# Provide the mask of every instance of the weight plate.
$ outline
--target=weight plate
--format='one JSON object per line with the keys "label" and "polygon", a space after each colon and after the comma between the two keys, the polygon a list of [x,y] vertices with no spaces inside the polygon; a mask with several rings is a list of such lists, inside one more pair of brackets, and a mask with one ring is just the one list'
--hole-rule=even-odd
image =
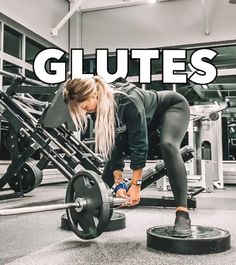
{"label": "weight plate", "polygon": [[75,176],[71,178],[68,185],[66,195],[66,203],[74,202],[78,198],[85,198],[86,204],[80,212],[75,208],[71,208],[66,210],[68,220],[74,233],[78,236],[83,239],[90,239],[98,237],[104,230],[107,226],[109,222],[111,214],[110,209],[110,196],[104,183],[99,175],[92,171],[79,171]]}
{"label": "weight plate", "polygon": [[65,230],[71,231],[72,230],[70,226],[70,224],[67,218],[67,215],[65,214],[64,213],[61,217],[61,228]]}
{"label": "weight plate", "polygon": [[105,231],[113,231],[120,230],[126,228],[126,219],[125,214],[119,212],[113,211],[113,213],[110,220],[108,225],[105,229]]}
{"label": "weight plate", "polygon": [[226,230],[221,229],[213,227],[197,226],[191,226],[192,232],[192,236],[185,238],[178,238],[172,236],[172,226],[156,226],[158,227],[153,227],[147,230],[147,247],[152,249],[181,254],[206,254],[217,253],[225,251],[230,249],[230,233]]}
{"label": "weight plate", "polygon": [[[118,212],[113,212],[113,213],[107,227],[105,228],[104,232],[108,232],[120,230],[126,228],[126,219],[125,214]],[[65,230],[71,231],[72,230],[70,226],[70,224],[65,213],[61,217],[61,228]]]}
{"label": "weight plate", "polygon": [[[105,228],[104,232],[107,232],[119,230],[126,228],[126,219],[125,214],[117,212],[113,212],[113,213],[107,227]],[[65,230],[71,231],[70,223],[69,222],[65,213],[61,217],[61,228]]]}
{"label": "weight plate", "polygon": [[23,166],[21,170],[22,179],[21,180],[21,184],[20,186],[20,181],[18,175],[13,176],[8,183],[11,189],[15,191],[16,192],[21,192],[21,187],[23,193],[27,193],[31,191],[35,188],[36,188],[41,184],[43,176],[42,172],[36,165],[36,161],[32,160],[34,159],[29,159]]}
{"label": "weight plate", "polygon": [[30,158],[27,162],[31,164],[34,170],[35,176],[35,180],[34,189],[38,187],[39,187],[42,182],[43,178],[43,173],[41,169],[40,169],[36,166],[37,162],[38,161],[34,161],[36,160]]}

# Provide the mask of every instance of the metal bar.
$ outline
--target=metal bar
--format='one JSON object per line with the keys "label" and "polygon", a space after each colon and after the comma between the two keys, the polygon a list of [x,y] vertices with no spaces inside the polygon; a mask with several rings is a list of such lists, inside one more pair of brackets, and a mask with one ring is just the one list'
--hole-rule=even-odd
{"label": "metal bar", "polygon": [[19,85],[15,87],[13,91],[15,92],[13,93],[26,93],[31,94],[48,95],[54,95],[55,93],[58,89],[58,87],[54,86],[46,85],[48,86],[36,85],[23,85],[17,84]]}
{"label": "metal bar", "polygon": [[215,120],[211,118],[211,114],[220,112],[226,110],[229,106],[227,105],[225,106],[224,106],[218,109],[212,110],[211,112],[204,114],[206,115],[201,115],[194,118],[193,117],[193,121],[197,121],[202,119],[206,119]]}
{"label": "metal bar", "polygon": [[48,205],[29,207],[24,207],[12,209],[6,209],[0,210],[0,216],[16,215],[21,214],[34,213],[38,212],[53,211],[57,210],[68,209],[74,207],[80,208],[81,206],[80,202],[78,200],[77,202],[71,203],[62,204],[52,205]]}
{"label": "metal bar", "polygon": [[74,14],[76,12],[80,10],[81,2],[84,0],[74,0],[73,3],[73,5],[71,5],[70,10],[61,20],[55,27],[51,29],[51,32],[52,36],[57,36],[59,31],[60,31],[60,30],[64,25]]}
{"label": "metal bar", "polygon": [[10,78],[14,80],[14,79],[18,79],[18,80],[23,82],[24,83],[33,85],[46,86],[45,84],[39,81],[34,80],[23,76],[7,72],[7,71],[0,70],[0,75],[2,75],[6,77]]}
{"label": "metal bar", "polygon": [[77,146],[79,146],[83,148],[85,152],[89,153],[90,154],[101,164],[102,164],[105,162],[97,155],[88,147],[81,141],[73,136],[70,131],[69,131],[65,128],[62,127],[62,125],[59,129],[63,132],[68,134],[68,136],[69,140],[70,140]]}
{"label": "metal bar", "polygon": [[72,153],[61,144],[56,140],[58,139],[56,139],[45,130],[43,130],[43,133],[52,141],[60,148],[61,148],[61,149],[67,156],[71,157],[75,155],[76,153],[74,150]]}
{"label": "metal bar", "polygon": [[[168,197],[162,196],[164,197],[141,197],[139,204],[139,206],[146,206],[163,207],[176,207],[176,203],[174,198],[172,197]],[[192,198],[187,200],[187,204],[188,208],[194,209],[197,207],[196,203],[196,199]]]}
{"label": "metal bar", "polygon": [[113,197],[112,202],[111,208],[119,206],[124,203],[127,202],[127,199],[121,198],[114,198]]}
{"label": "metal bar", "polygon": [[[3,96],[7,99],[8,99],[7,105],[9,106],[9,103],[11,103],[15,104],[15,107],[22,111],[21,115],[22,117],[22,113],[24,114],[28,121],[29,119],[31,123],[33,129],[31,128],[30,127],[31,131],[36,128],[37,123],[37,119],[32,115],[25,110],[19,103],[17,105],[17,100],[15,99],[12,100],[9,96],[5,95],[2,91],[2,96]],[[70,157],[74,156],[76,152],[75,151],[73,152],[72,153],[61,144],[51,135],[45,130],[46,129],[41,128],[43,133],[61,149],[66,155]]]}
{"label": "metal bar", "polygon": [[[20,117],[24,120],[24,124],[26,122],[30,123],[30,127],[31,131],[33,130],[31,127],[35,128],[36,123],[36,119],[21,106],[5,93],[4,92],[0,92],[0,94],[1,100],[0,98],[1,103],[4,107],[6,109],[14,115],[20,115]],[[28,125],[29,127],[29,124]]]}
{"label": "metal bar", "polygon": [[201,188],[198,190],[194,192],[188,194],[187,197],[188,199],[192,199],[192,198],[205,190],[205,188],[201,187],[203,188]]}
{"label": "metal bar", "polygon": [[206,8],[206,5],[205,0],[201,0],[202,11],[203,13],[203,17],[205,29],[205,34],[208,35],[209,35],[211,31],[210,29],[208,15]]}
{"label": "metal bar", "polygon": [[[52,162],[63,175],[69,180],[73,177],[76,172],[74,170],[63,163],[63,161],[55,152],[54,155],[59,159],[60,159],[59,161],[48,152],[48,146],[45,148],[40,148],[40,150],[45,157]],[[52,152],[53,152],[52,148],[51,151]]]}
{"label": "metal bar", "polygon": [[86,145],[95,144],[95,140],[94,139],[92,140],[85,140],[87,139],[83,140],[83,143]]}
{"label": "metal bar", "polygon": [[[43,128],[41,126],[42,133],[43,133],[61,149],[67,156],[71,157],[75,155],[77,153],[73,150],[72,149],[72,153],[67,149],[55,138],[48,132]],[[31,118],[32,124],[34,127],[35,128],[37,124],[37,122],[36,118],[29,113],[27,112],[26,111],[19,103],[18,106],[22,111],[23,112],[27,115],[30,120]],[[13,101],[15,102],[14,99]]]}
{"label": "metal bar", "polygon": [[[78,208],[79,212],[80,210],[81,212],[82,208],[86,207],[86,200],[83,198],[77,198],[75,202],[71,203],[58,204],[52,205],[47,205],[28,207],[24,207],[8,209],[4,209],[0,210],[0,216],[18,215],[21,214],[35,213],[40,212],[53,211],[65,209],[74,208],[72,207]],[[126,202],[127,200],[123,198],[113,198],[111,207],[120,206],[121,204]]]}
{"label": "metal bar", "polygon": [[33,99],[26,97],[19,96],[15,96],[13,97],[20,101],[27,104],[31,104],[32,105],[46,108],[49,104],[48,102],[44,102],[34,99]]}

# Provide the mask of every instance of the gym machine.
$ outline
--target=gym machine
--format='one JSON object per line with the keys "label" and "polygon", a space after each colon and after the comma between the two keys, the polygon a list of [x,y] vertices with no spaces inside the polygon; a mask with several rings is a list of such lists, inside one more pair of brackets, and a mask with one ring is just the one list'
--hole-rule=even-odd
{"label": "gym machine", "polygon": [[233,102],[226,100],[227,101],[212,105],[206,105],[192,106],[190,112],[197,113],[194,118],[190,120],[188,132],[189,138],[189,144],[194,147],[195,151],[194,159],[188,164],[190,185],[195,186],[202,186],[206,188],[206,192],[212,192],[214,188],[222,189],[224,187],[223,174],[222,131],[222,125],[221,112],[233,106]]}
{"label": "gym machine", "polygon": [[[93,152],[81,141],[74,137],[73,133],[63,125],[56,128],[48,128],[44,127],[42,122],[51,106],[42,111],[39,120],[22,106],[22,97],[20,102],[18,96],[14,96],[15,93],[29,93],[29,87],[25,86],[21,89],[20,84],[24,83],[37,86],[36,90],[39,89],[39,82],[20,76],[1,71],[0,74],[10,77],[14,80],[6,92],[0,91],[0,115],[8,122],[9,130],[9,145],[12,162],[7,169],[6,173],[0,178],[0,190],[8,183],[15,192],[25,193],[30,191],[38,186],[42,179],[42,174],[39,172],[44,169],[50,161],[69,181],[75,174],[79,164],[86,169],[92,170],[101,176],[102,173],[103,161],[98,155]],[[34,165],[30,157],[37,152],[40,152],[41,156],[40,160]],[[19,144],[21,141],[25,143],[24,148],[20,148]],[[31,93],[37,93],[32,86]],[[41,89],[52,89],[44,86],[43,85]]]}
{"label": "gym machine", "polygon": [[[69,180],[77,173],[79,164],[84,169],[93,171],[102,176],[102,170],[104,163],[100,157],[89,149],[85,143],[74,137],[73,133],[62,124],[69,116],[61,118],[61,113],[66,113],[65,107],[68,107],[63,102],[62,92],[63,86],[58,88],[51,104],[41,103],[30,98],[21,98],[18,93],[37,93],[33,87],[23,86],[22,91],[20,86],[23,82],[27,84],[34,84],[34,80],[29,80],[24,77],[15,75],[0,71],[0,74],[10,77],[14,80],[6,92],[0,92],[0,113],[3,118],[8,121],[10,136],[10,147],[12,158],[12,162],[5,173],[0,180],[0,190],[8,183],[13,190],[24,193],[29,192],[40,184],[43,176],[39,174],[50,162]],[[166,170],[163,160],[154,167],[149,169],[144,172],[142,188],[143,189],[152,183],[166,175]],[[157,199],[153,201],[146,199],[141,199],[141,205],[149,205],[169,207],[174,207],[175,203],[174,199],[169,197],[164,197]],[[189,147],[185,147],[180,151],[184,161],[185,162],[193,158],[193,149]],[[35,152],[39,152],[41,156],[40,160],[34,164],[31,158]],[[188,202],[190,208],[196,208],[196,202],[190,194]],[[36,110],[32,105],[41,107],[41,114],[35,113],[39,116],[38,120],[34,115]],[[19,151],[19,142],[25,142],[24,148]],[[42,86],[44,91],[50,90],[51,87]],[[35,80],[37,88],[39,90],[39,83]],[[55,118],[55,112],[59,117]],[[27,104],[28,108],[23,107]],[[45,109],[44,105],[48,105]],[[55,88],[53,90],[55,94]]]}

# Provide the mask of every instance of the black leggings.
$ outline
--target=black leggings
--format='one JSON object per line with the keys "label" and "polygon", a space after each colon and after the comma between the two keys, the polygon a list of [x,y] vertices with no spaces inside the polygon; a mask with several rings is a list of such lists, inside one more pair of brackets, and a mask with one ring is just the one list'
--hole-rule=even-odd
{"label": "black leggings", "polygon": [[159,102],[157,110],[155,113],[151,123],[149,126],[149,132],[153,131],[159,128],[160,132],[160,142],[162,155],[167,169],[167,175],[169,179],[173,194],[176,202],[176,206],[180,206],[187,207],[187,175],[185,166],[182,158],[180,152],[180,145],[187,130],[189,121],[190,115],[189,105],[187,101],[183,96],[178,93],[170,91],[163,91],[158,93]]}

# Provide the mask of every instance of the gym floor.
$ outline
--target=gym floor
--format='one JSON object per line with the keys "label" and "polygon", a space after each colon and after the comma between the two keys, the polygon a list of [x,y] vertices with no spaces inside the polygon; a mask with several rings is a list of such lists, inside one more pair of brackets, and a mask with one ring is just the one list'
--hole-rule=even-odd
{"label": "gym floor", "polygon": [[[231,234],[231,242],[232,248],[228,251],[216,254],[200,255],[179,255],[155,251],[151,251],[146,248],[146,230],[152,226],[173,224],[175,211],[171,208],[167,209],[152,207],[138,207],[131,209],[119,209],[119,211],[125,213],[126,217],[126,228],[122,230],[110,232],[105,232],[99,237],[95,239],[86,241],[79,238],[72,232],[60,229],[62,215],[64,210],[51,212],[28,214],[13,216],[5,216],[0,218],[0,231],[2,240],[0,246],[0,264],[22,265],[35,264],[40,265],[47,264],[81,264],[85,265],[100,264],[151,264],[179,264],[183,265],[206,264],[219,264],[223,265],[236,264],[236,186],[228,186],[223,190],[216,190],[212,193],[202,193],[197,196],[197,208],[190,211],[192,224],[197,225],[213,226],[229,230]],[[49,204],[63,203],[67,184],[64,183],[53,185],[48,185],[42,186],[21,198],[10,199],[1,201],[0,206],[1,209],[8,208]],[[142,196],[171,196],[170,192],[157,191],[156,187],[153,185],[142,191]]]}

